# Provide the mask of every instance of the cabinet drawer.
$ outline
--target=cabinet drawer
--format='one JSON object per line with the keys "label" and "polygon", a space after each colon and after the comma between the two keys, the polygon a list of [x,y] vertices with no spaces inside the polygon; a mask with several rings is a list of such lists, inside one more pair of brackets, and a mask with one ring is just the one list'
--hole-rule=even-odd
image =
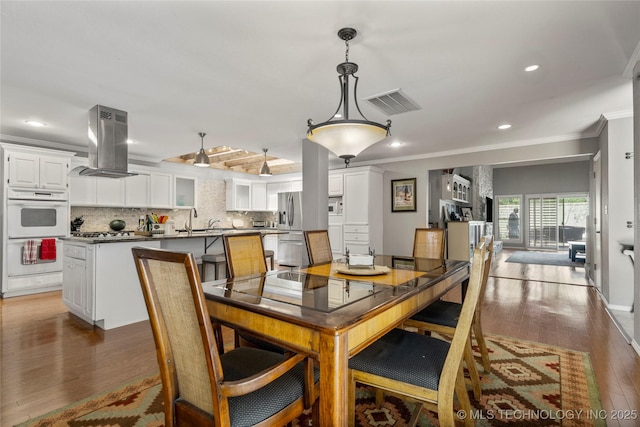
{"label": "cabinet drawer", "polygon": [[369,233],[369,229],[368,225],[344,225],[344,232],[347,233],[363,233],[367,234]]}
{"label": "cabinet drawer", "polygon": [[367,233],[349,233],[345,232],[344,234],[344,238],[345,242],[348,241],[368,242],[369,240],[369,234]]}
{"label": "cabinet drawer", "polygon": [[76,246],[68,245],[69,244],[65,245],[63,250],[64,256],[65,256],[78,259],[86,259],[86,247],[80,246]]}

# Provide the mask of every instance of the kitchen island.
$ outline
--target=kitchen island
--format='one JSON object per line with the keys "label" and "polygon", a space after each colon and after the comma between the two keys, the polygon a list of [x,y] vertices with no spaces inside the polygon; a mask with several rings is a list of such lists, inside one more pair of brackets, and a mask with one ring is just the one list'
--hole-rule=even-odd
{"label": "kitchen island", "polygon": [[197,259],[207,252],[223,252],[222,235],[260,231],[264,235],[287,233],[276,229],[261,228],[257,229],[209,230],[189,233],[181,232],[174,235],[155,237],[142,235],[91,237],[72,237],[60,238],[64,240],[63,285],[63,301],[71,313],[90,323],[98,326],[103,329],[111,329],[145,320],[148,316],[141,290],[131,251],[133,247],[140,246],[178,251],[191,251]]}

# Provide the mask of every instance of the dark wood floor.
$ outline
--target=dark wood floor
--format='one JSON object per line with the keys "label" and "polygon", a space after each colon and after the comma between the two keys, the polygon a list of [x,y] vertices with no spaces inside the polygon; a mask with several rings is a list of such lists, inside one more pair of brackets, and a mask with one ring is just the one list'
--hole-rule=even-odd
{"label": "dark wood floor", "polygon": [[[69,314],[61,301],[60,291],[43,294],[0,300],[1,367],[0,376],[0,426],[10,426],[122,384],[135,378],[157,372],[154,345],[148,322],[144,322],[108,331],[91,326]],[[559,267],[505,263],[509,251],[504,251],[495,258],[483,308],[483,321],[486,332],[530,340],[590,353],[604,408],[608,410],[640,410],[640,358],[619,332],[607,313],[596,291],[588,285],[582,268]],[[638,426],[640,420],[621,422],[608,420],[608,426]]]}

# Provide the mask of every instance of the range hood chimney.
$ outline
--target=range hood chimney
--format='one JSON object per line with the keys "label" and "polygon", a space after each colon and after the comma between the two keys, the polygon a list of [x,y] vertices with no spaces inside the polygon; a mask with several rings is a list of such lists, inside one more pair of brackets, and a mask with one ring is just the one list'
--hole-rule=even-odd
{"label": "range hood chimney", "polygon": [[112,108],[96,105],[89,112],[89,120],[88,135],[89,139],[88,154],[88,167],[83,166],[76,168],[72,171],[72,175],[119,178],[137,175],[128,171],[128,147],[127,143],[128,133],[128,116],[126,112]]}

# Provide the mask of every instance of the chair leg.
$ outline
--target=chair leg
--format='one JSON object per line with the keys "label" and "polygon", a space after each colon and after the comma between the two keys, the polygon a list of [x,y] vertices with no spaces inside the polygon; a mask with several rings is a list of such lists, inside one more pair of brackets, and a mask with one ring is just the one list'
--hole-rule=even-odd
{"label": "chair leg", "polygon": [[348,378],[349,383],[348,386],[348,427],[355,427],[355,410],[356,402],[355,404],[356,396],[356,383],[352,371],[349,371]]}
{"label": "chair leg", "polygon": [[475,320],[472,326],[474,335],[480,351],[482,359],[482,363],[485,373],[491,373],[491,363],[489,358],[488,349],[487,349],[480,322]]}
{"label": "chair leg", "polygon": [[464,422],[465,427],[474,427],[474,422],[471,416],[471,404],[467,392],[461,365],[459,371],[459,373],[456,379],[456,384],[455,388],[457,397],[460,404],[461,408],[465,415]]}
{"label": "chair leg", "polygon": [[473,390],[474,398],[478,401],[481,397],[481,387],[479,373],[473,355],[471,343],[471,337],[468,338],[466,347],[464,351],[464,358],[470,377]]}

